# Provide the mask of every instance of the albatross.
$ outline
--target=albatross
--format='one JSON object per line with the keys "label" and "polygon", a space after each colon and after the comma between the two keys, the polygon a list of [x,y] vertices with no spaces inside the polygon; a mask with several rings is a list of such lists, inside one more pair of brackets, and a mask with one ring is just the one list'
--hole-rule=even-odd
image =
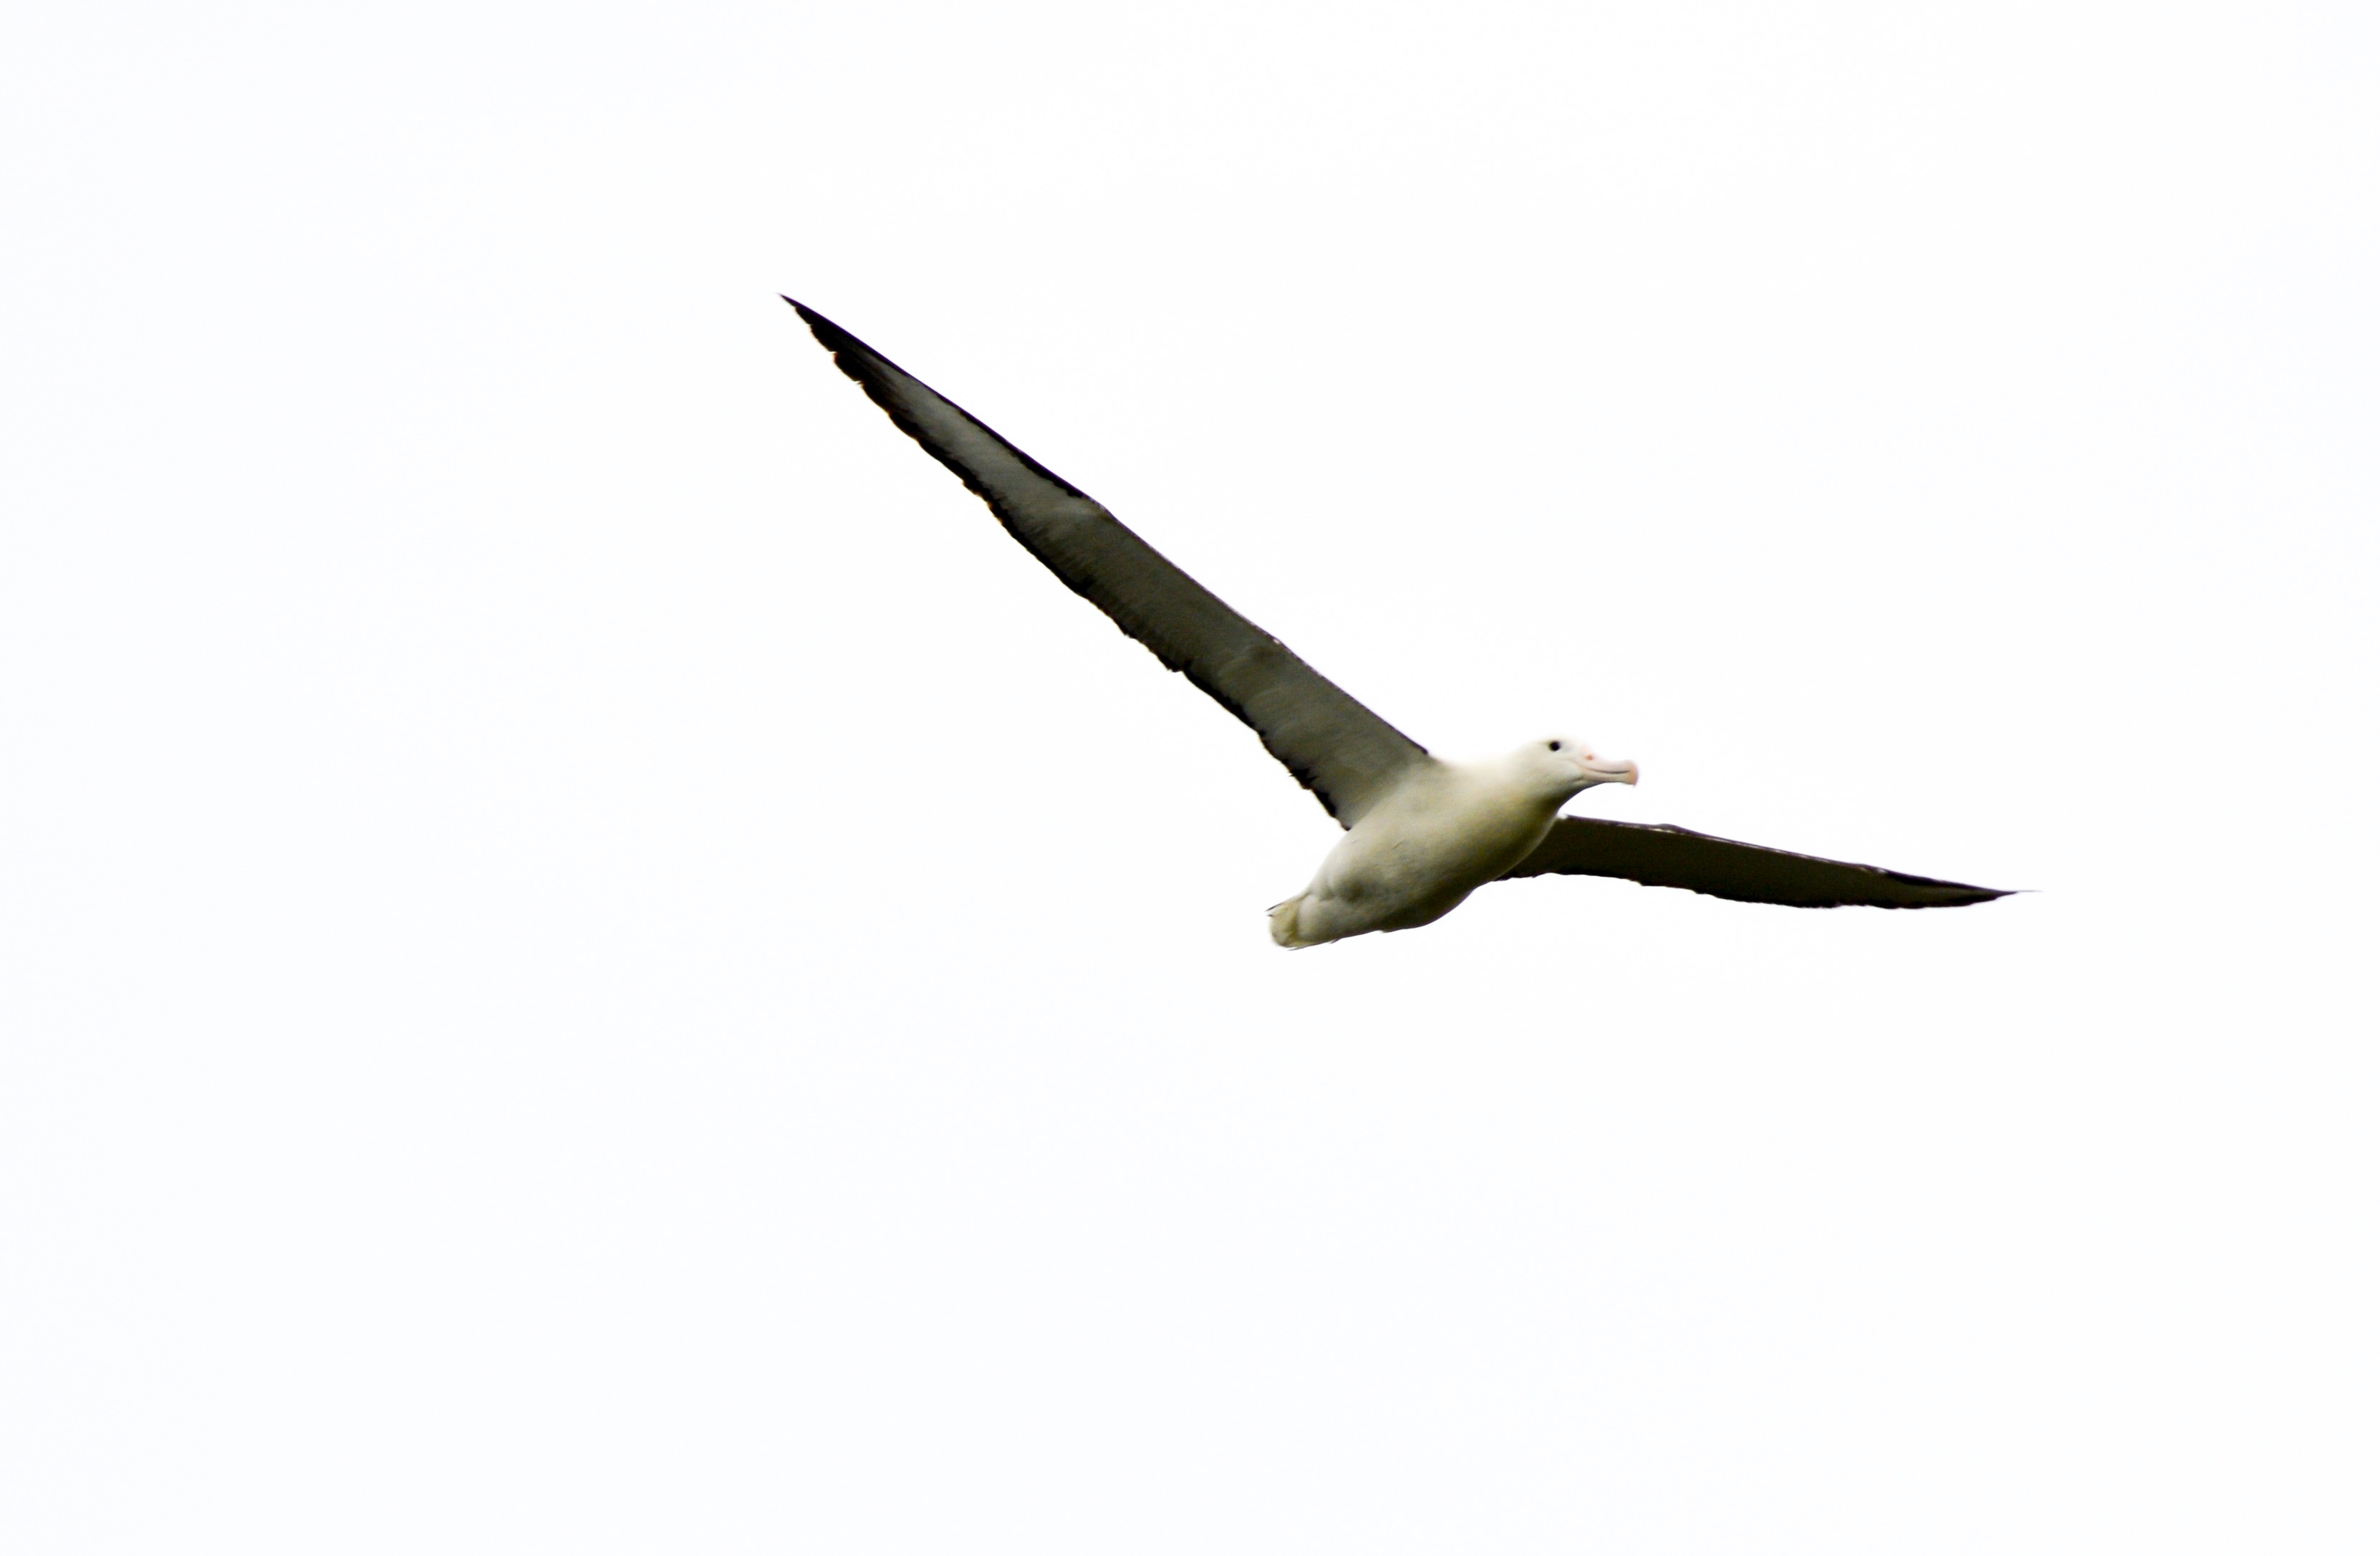
{"label": "albatross", "polygon": [[1305,889],[1269,910],[1272,939],[1295,949],[1435,922],[1488,882],[1552,874],[1610,877],[1743,902],[1804,906],[1949,907],[1993,900],[2008,893],[1722,839],[1679,827],[1560,815],[1563,804],[1592,785],[1637,783],[1635,763],[1601,758],[1567,734],[1543,736],[1496,760],[1463,764],[1439,760],[1177,567],[1097,502],[815,310],[785,298],[839,367],[906,433],[987,504],[1003,528],[1066,586],[1243,722],[1345,830]]}

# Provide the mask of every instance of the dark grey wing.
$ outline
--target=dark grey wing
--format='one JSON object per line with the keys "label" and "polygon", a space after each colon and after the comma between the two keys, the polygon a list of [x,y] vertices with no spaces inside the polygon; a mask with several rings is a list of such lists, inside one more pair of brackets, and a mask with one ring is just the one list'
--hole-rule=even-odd
{"label": "dark grey wing", "polygon": [[908,434],[987,503],[1006,529],[1066,585],[1101,609],[1116,625],[1255,730],[1262,742],[1343,826],[1350,827],[1427,752],[1191,578],[1091,499],[831,321],[787,298],[836,362]]}
{"label": "dark grey wing", "polygon": [[1895,908],[1962,906],[2011,893],[1722,839],[1675,827],[1564,816],[1534,852],[1501,879],[1550,874],[1594,875],[1623,879],[1652,886],[1678,888],[1739,901],[1815,907],[1858,906]]}

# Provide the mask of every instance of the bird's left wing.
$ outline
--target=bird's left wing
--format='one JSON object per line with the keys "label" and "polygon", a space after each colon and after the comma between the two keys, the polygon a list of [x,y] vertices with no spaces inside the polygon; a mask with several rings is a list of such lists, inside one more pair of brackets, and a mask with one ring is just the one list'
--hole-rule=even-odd
{"label": "bird's left wing", "polygon": [[1066,585],[1101,609],[1116,625],[1255,730],[1263,745],[1348,828],[1428,753],[1191,578],[1096,503],[951,402],[820,314],[787,298],[836,362],[909,435],[987,503],[1004,528]]}
{"label": "bird's left wing", "polygon": [[1674,826],[1621,822],[1593,818],[1562,817],[1536,849],[1500,879],[1552,874],[1594,875],[1630,880],[1646,885],[1678,888],[1739,901],[1813,907],[1856,906],[1910,908],[1967,906],[2005,896],[2008,892],[1939,881],[1869,866],[1831,860],[1715,837]]}

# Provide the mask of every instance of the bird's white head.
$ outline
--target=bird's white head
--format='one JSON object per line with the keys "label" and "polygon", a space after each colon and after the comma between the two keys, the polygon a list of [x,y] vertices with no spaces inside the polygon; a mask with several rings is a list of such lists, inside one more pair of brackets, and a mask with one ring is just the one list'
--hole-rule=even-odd
{"label": "bird's white head", "polygon": [[1569,736],[1552,736],[1534,742],[1514,753],[1512,761],[1532,783],[1564,800],[1586,788],[1607,783],[1636,784],[1638,775],[1635,762],[1599,759],[1586,743]]}

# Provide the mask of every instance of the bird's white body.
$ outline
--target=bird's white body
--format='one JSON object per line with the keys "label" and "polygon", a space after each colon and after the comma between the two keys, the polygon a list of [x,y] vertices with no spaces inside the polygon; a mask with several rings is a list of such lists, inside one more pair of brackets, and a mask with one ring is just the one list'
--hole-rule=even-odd
{"label": "bird's white body", "polygon": [[1598,762],[1582,742],[1559,739],[1536,742],[1501,760],[1466,765],[1425,758],[1362,816],[1328,855],[1305,891],[1271,909],[1271,937],[1281,946],[1303,948],[1374,931],[1409,929],[1431,923],[1459,906],[1474,890],[1502,876],[1530,854],[1549,832],[1563,803],[1585,787],[1606,782],[1635,783],[1634,764]]}

